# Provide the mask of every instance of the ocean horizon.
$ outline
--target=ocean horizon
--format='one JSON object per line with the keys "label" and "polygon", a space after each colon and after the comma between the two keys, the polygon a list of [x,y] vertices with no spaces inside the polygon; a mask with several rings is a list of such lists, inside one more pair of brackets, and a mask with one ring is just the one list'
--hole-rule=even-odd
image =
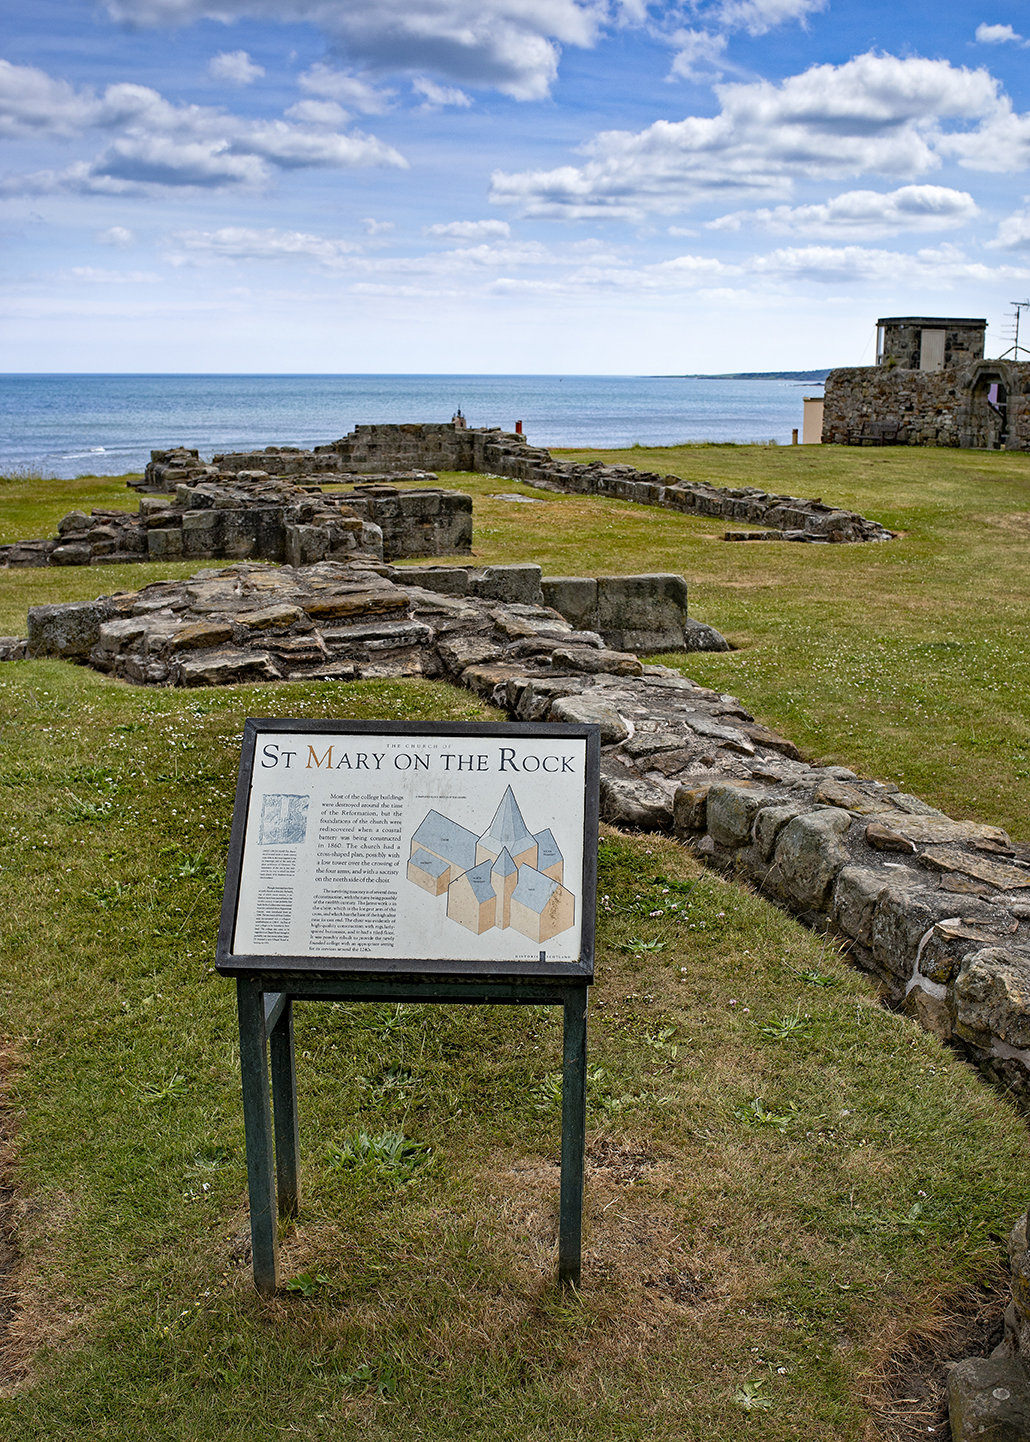
{"label": "ocean horizon", "polygon": [[790,444],[792,430],[802,425],[802,397],[820,388],[818,380],[781,376],[569,376],[372,374],[360,375],[8,373],[0,376],[0,471],[35,472],[64,479],[82,474],[114,475],[142,471],[152,450],[181,445],[196,448],[205,459],[221,451],[288,445],[307,448],[337,440],[359,424],[448,421],[460,407],[469,425],[513,431],[520,420],[529,443],[550,448],[620,448],[689,442]]}

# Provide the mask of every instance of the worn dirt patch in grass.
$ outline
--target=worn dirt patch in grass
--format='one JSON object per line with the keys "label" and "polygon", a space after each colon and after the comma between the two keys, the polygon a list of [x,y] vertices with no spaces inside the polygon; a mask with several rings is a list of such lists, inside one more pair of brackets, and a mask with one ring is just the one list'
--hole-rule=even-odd
{"label": "worn dirt patch in grass", "polygon": [[1000,1270],[995,1278],[981,1286],[969,1288],[941,1304],[937,1316],[900,1343],[868,1396],[884,1442],[911,1442],[929,1437],[945,1442],[951,1438],[946,1391],[950,1365],[969,1356],[988,1356],[1002,1338],[1004,1312],[1009,1296],[1008,1277]]}
{"label": "worn dirt patch in grass", "polygon": [[980,523],[991,526],[1003,531],[1023,535],[1030,535],[1030,512],[1014,512],[1010,513],[993,513],[981,515],[977,518]]}

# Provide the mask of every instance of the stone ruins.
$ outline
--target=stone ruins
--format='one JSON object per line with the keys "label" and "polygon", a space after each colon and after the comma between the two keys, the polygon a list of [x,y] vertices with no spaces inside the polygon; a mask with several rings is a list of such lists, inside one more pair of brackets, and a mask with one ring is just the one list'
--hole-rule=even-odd
{"label": "stone ruins", "polygon": [[62,519],[55,538],[23,541],[0,547],[0,563],[9,566],[98,565],[149,560],[253,558],[299,565],[360,555],[374,558],[468,554],[472,546],[472,498],[455,491],[370,483],[358,489],[322,494],[321,489],[255,470],[176,477],[176,466],[165,463],[165,477],[172,500],[144,494],[135,513],[96,509],[89,515],[76,510]]}
{"label": "stone ruins", "polygon": [[726,519],[763,529],[726,532],[726,540],[776,539],[822,543],[889,540],[893,534],[875,522],[816,500],[771,495],[754,487],[723,489],[619,465],[578,465],[554,460],[547,451],[529,447],[522,435],[449,424],[359,426],[349,437],[309,452],[290,447],[219,455],[206,464],[192,448],[154,451],[142,479],[129,484],[143,494],[135,514],[107,509],[71,513],[60,522],[57,536],[0,546],[0,566],[97,565],[169,559],[256,559],[303,565],[357,555],[388,559],[468,554],[472,548],[472,502],[463,492],[426,486],[438,470],[471,471],[514,478],[544,489],[596,495]]}
{"label": "stone ruins", "polygon": [[[198,686],[286,680],[433,677],[469,688],[516,720],[594,723],[601,729],[603,817],[618,826],[672,832],[707,863],[750,884],[811,926],[838,936],[851,959],[879,979],[885,999],[966,1055],[995,1081],[1030,1102],[1030,848],[998,828],[950,818],[918,798],[844,768],[808,765],[789,740],[759,724],[735,698],[699,685],[672,669],[640,661],[638,653],[725,647],[725,640],[687,615],[687,586],[681,576],[547,577],[534,565],[391,567],[382,555],[453,555],[469,548],[469,497],[424,487],[425,467],[489,471],[550,488],[606,495],[769,526],[782,538],[832,542],[890,539],[876,523],[823,505],[749,490],[717,491],[621,466],[568,466],[526,446],[521,437],[449,426],[363,427],[333,447],[217,457],[208,467],[190,450],[154,453],[137,516],[68,516],[55,540],[5,548],[5,564],[94,564],[153,556],[241,556],[232,564],[86,602],[33,607],[26,638],[0,638],[0,660],[60,656],[136,684]],[[1015,1388],[1030,1350],[1030,1267],[1024,1218],[1009,1241],[1015,1291],[999,1356],[958,1364],[949,1383],[956,1436],[972,1436],[1001,1390],[1021,1408],[1027,1396]],[[319,489],[340,474],[357,482],[344,496]],[[415,880],[424,887],[433,867],[419,855]],[[396,484],[398,468],[410,475],[415,490]]]}
{"label": "stone ruins", "polygon": [[876,366],[833,370],[826,380],[822,437],[824,443],[858,445],[902,444],[1030,451],[1030,362],[983,359],[985,320],[918,317],[891,317],[878,320],[878,354]]}
{"label": "stone ruins", "polygon": [[[888,999],[963,1051],[997,1081],[1030,1099],[1030,848],[991,826],[951,819],[918,799],[840,767],[822,768],[806,764],[789,741],[755,722],[735,698],[713,692],[662,666],[644,665],[627,645],[689,643],[685,585],[679,576],[544,579],[536,566],[393,569],[375,561],[353,559],[294,568],[242,563],[92,601],[32,608],[27,639],[0,642],[0,656],[62,656],[138,684],[193,686],[290,679],[429,676],[469,687],[517,720],[586,720],[602,727],[602,814],[616,824],[675,832],[709,863],[747,881],[815,927],[841,935],[851,958],[878,978]],[[619,624],[603,631],[582,626],[583,615]]]}

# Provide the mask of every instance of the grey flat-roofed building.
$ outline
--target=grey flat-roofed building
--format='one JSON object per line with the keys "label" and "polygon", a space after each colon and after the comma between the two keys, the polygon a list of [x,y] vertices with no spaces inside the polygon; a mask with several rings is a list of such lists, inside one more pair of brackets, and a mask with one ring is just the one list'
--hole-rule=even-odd
{"label": "grey flat-roofed building", "polygon": [[877,364],[913,370],[935,371],[981,359],[984,354],[986,318],[973,318],[909,316],[905,317],[885,317],[877,319]]}

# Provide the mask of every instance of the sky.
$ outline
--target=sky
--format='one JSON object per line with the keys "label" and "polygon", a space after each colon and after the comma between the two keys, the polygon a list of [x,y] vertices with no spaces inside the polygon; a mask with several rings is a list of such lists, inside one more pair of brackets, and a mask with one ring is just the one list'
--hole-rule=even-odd
{"label": "sky", "polygon": [[905,0],[353,0],[3,0],[5,45],[0,62],[0,239],[0,371],[100,372],[678,374],[872,364],[880,315],[985,316],[988,356],[1011,346],[1013,301],[1030,298],[1030,3],[1026,0]]}

